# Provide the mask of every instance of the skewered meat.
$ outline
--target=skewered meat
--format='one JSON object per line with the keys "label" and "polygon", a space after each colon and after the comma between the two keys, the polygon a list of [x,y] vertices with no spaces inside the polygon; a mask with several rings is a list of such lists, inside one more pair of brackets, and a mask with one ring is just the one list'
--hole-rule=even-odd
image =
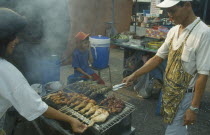
{"label": "skewered meat", "polygon": [[53,94],[49,94],[51,95],[46,98],[50,98],[54,103],[58,104],[62,104],[67,102],[66,95],[67,94],[62,91],[60,91],[58,92]]}
{"label": "skewered meat", "polygon": [[96,101],[91,99],[87,102],[91,103],[96,104]]}
{"label": "skewered meat", "polygon": [[78,110],[83,107],[84,107],[89,103],[97,104],[96,103],[96,101],[88,98],[88,99],[81,102],[78,106],[74,108],[74,110]]}
{"label": "skewered meat", "polygon": [[84,100],[91,100],[87,97],[85,96],[82,96],[81,99]]}
{"label": "skewered meat", "polygon": [[46,96],[45,99],[48,99],[54,96],[59,96],[63,94],[63,91],[58,91],[57,93],[53,93]]}
{"label": "skewered meat", "polygon": [[101,108],[100,108],[96,110],[95,113],[89,118],[93,118],[101,114],[105,111],[107,111]]}
{"label": "skewered meat", "polygon": [[69,101],[68,100],[67,98],[62,98],[64,99],[56,100],[55,103],[60,104],[65,104]]}
{"label": "skewered meat", "polygon": [[85,115],[89,115],[94,113],[99,107],[100,106],[96,105],[92,107],[91,107],[89,111],[85,113]]}
{"label": "skewered meat", "polygon": [[72,97],[67,103],[68,104],[69,104],[75,101],[80,95],[76,95]]}
{"label": "skewered meat", "polygon": [[104,110],[103,111],[100,115],[96,115],[98,116],[92,118],[90,124],[87,126],[89,127],[94,125],[94,123],[99,122],[104,122],[107,118],[109,115],[108,111]]}
{"label": "skewered meat", "polygon": [[78,90],[80,92],[84,93],[86,95],[90,95],[88,96],[93,97],[97,95],[98,94],[103,94],[113,89],[110,87],[105,86],[103,85],[99,85],[95,83],[97,82],[91,81],[86,81],[84,82],[80,82],[74,83],[70,85],[68,85],[72,88],[70,89]]}
{"label": "skewered meat", "polygon": [[72,107],[80,104],[82,101],[81,99],[77,99],[76,101],[70,104],[70,107]]}
{"label": "skewered meat", "polygon": [[80,104],[81,102],[91,100],[89,98],[84,96],[85,95],[79,95],[81,96],[76,96],[78,97],[74,100],[76,101],[73,101],[70,105],[70,107],[72,107]]}
{"label": "skewered meat", "polygon": [[122,111],[125,106],[125,103],[120,99],[118,99],[114,97],[108,97],[102,101],[101,102],[100,104],[103,105],[103,104],[108,106],[110,114],[111,113],[118,113]]}
{"label": "skewered meat", "polygon": [[78,105],[84,101],[89,102],[90,102],[94,103],[95,101],[90,99],[87,97],[83,95],[79,97],[77,97],[77,98],[74,103],[73,101],[70,105],[70,107],[72,107]]}
{"label": "skewered meat", "polygon": [[83,114],[84,113],[88,110],[93,106],[95,105],[92,103],[88,103],[86,106],[86,107],[79,111],[79,112]]}
{"label": "skewered meat", "polygon": [[88,90],[83,94],[87,95],[90,95],[92,92],[92,90],[88,89],[90,90]]}
{"label": "skewered meat", "polygon": [[82,101],[79,105],[74,108],[74,110],[78,110],[83,107],[85,107],[88,103],[89,102],[85,100],[83,101]]}
{"label": "skewered meat", "polygon": [[78,94],[74,96],[66,103],[69,104],[76,102],[78,99],[83,99],[84,97],[87,98],[85,95],[81,94]]}
{"label": "skewered meat", "polygon": [[98,94],[103,94],[113,89],[110,88],[112,87],[106,87],[98,89],[97,90],[91,93],[90,97],[93,97],[97,95]]}
{"label": "skewered meat", "polygon": [[75,93],[67,93],[67,97],[72,97],[79,94]]}

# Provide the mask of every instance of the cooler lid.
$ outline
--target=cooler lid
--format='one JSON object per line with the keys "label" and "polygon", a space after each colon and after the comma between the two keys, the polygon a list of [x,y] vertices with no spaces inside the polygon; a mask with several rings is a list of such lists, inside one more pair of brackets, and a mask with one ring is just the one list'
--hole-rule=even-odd
{"label": "cooler lid", "polygon": [[91,36],[91,38],[96,39],[109,39],[109,37],[101,36],[103,35],[100,35],[96,36]]}
{"label": "cooler lid", "polygon": [[97,35],[99,36],[91,36],[89,39],[89,40],[91,44],[110,44],[110,39],[111,38],[107,37],[101,35]]}

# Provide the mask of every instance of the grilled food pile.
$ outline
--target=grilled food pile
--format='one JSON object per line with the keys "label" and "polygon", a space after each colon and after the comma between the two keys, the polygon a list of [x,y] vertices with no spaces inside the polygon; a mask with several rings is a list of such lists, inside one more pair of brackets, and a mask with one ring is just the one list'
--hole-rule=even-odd
{"label": "grilled food pile", "polygon": [[[99,103],[97,96],[101,94],[102,95],[103,95],[112,90],[112,87],[105,86],[103,85],[99,85],[95,82],[91,81],[86,81],[82,82],[78,82],[68,85],[69,86],[63,89],[68,92],[61,91],[55,92],[57,93],[49,94],[46,98],[46,99],[50,99],[53,103],[60,106],[60,111],[64,112],[65,113],[71,113],[71,115],[75,116],[84,122],[93,127],[94,123],[101,122],[105,122],[108,117],[112,114],[121,112],[125,106],[123,102],[123,101],[120,100],[113,97],[109,97],[105,99],[104,98],[104,95],[100,102],[103,98],[104,100],[99,104],[97,104],[97,102]],[[94,99],[98,100],[96,102]]]}
{"label": "grilled food pile", "polygon": [[104,94],[112,90],[112,87],[109,87],[104,85],[100,85],[93,81],[85,81],[83,82],[77,82],[69,85],[69,86],[72,90],[76,90],[77,92],[82,93],[87,96],[93,98],[97,96],[99,94]]}
{"label": "grilled food pile", "polygon": [[[67,105],[66,109],[72,108],[75,112],[76,111],[82,115],[87,117],[90,121],[89,126],[93,126],[95,122],[104,122],[107,118],[109,116],[109,112],[101,106],[96,105],[96,101],[92,99],[91,99],[83,94],[75,93],[67,93],[63,91],[59,91],[59,92],[51,94],[49,94],[46,98],[46,99],[50,99],[53,102],[58,105]],[[62,111],[65,111],[65,109],[62,109]]]}
{"label": "grilled food pile", "polygon": [[111,113],[118,113],[122,112],[123,108],[124,110],[125,104],[122,100],[117,98],[113,96],[109,96],[111,97],[108,97],[105,99],[101,101],[100,105],[103,105],[108,107],[108,111]]}

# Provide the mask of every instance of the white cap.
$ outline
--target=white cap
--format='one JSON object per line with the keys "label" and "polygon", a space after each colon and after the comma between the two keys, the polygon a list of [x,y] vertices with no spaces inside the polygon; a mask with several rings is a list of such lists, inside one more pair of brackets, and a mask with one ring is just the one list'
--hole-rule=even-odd
{"label": "white cap", "polygon": [[177,4],[181,1],[193,1],[191,0],[164,0],[164,1],[160,3],[157,5],[155,6],[162,8],[168,8],[173,6]]}

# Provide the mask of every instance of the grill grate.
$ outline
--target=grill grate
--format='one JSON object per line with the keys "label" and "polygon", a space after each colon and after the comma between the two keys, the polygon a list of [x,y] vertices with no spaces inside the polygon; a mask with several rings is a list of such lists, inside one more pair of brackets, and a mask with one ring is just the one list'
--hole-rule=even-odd
{"label": "grill grate", "polygon": [[[131,104],[127,102],[123,101],[125,102],[125,107],[122,112],[109,119],[104,123],[102,124],[97,124],[97,123],[92,127],[96,130],[101,133],[103,133],[112,127],[116,124],[118,123],[133,112],[135,109],[135,107]],[[70,108],[66,105],[62,107],[59,110],[64,113],[68,115],[70,114],[70,115],[75,117],[82,121],[83,122],[87,124],[90,124],[90,119],[89,119],[86,117],[82,115],[76,111]]]}
{"label": "grill grate", "polygon": [[[112,114],[108,117],[106,121],[102,123],[95,123],[92,128],[97,132],[97,133],[102,134],[104,133],[115,125],[119,123],[128,116],[135,110],[135,106],[129,103],[124,101],[125,105],[124,110],[123,108],[122,112],[116,114]],[[71,108],[67,105],[61,105],[55,104],[47,100],[49,102],[47,103],[50,103],[55,106],[62,112],[68,115],[75,117],[85,123],[89,125],[91,122],[91,120]],[[75,84],[77,85],[69,85],[62,89],[67,93],[71,92],[80,93],[85,90],[88,91],[89,86],[87,85],[92,85],[90,86],[96,85],[91,82],[87,82],[81,83],[83,82],[79,82]],[[98,103],[105,98],[104,94],[99,95],[101,96],[95,96],[91,98],[95,100]],[[95,86],[98,88],[102,87],[103,88],[105,87],[103,86]],[[45,98],[47,99],[46,97],[48,97],[48,94]]]}
{"label": "grill grate", "polygon": [[70,108],[66,105],[67,106],[64,106],[58,110],[68,115],[70,114],[71,115],[79,119],[83,122],[87,124],[90,124],[90,120],[84,116],[74,110]]}
{"label": "grill grate", "polygon": [[127,102],[123,101],[125,102],[125,107],[122,112],[118,114],[110,119],[108,119],[108,121],[100,125],[96,124],[95,124],[94,128],[100,132],[101,133],[103,133],[112,127],[116,124],[118,123],[133,112],[135,109],[135,107],[131,104]]}

